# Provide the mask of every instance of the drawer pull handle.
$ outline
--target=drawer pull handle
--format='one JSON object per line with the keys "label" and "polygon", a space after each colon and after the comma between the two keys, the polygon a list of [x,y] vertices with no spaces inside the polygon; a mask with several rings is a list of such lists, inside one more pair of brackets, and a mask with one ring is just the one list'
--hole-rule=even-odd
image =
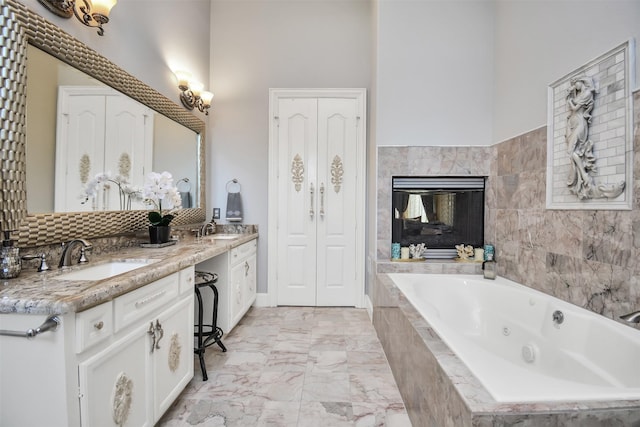
{"label": "drawer pull handle", "polygon": [[94,328],[98,330],[100,330],[104,327],[104,323],[103,321],[99,321],[99,322],[94,324]]}
{"label": "drawer pull handle", "polygon": [[139,301],[138,300],[135,304],[136,309],[137,308],[141,307],[158,298],[162,296],[166,293],[166,289],[162,291],[157,293]]}

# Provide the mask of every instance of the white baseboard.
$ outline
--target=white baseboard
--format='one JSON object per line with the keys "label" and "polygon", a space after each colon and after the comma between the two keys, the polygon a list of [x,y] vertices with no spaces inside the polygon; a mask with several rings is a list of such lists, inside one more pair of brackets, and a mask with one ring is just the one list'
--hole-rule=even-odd
{"label": "white baseboard", "polygon": [[269,294],[267,293],[257,293],[255,302],[253,304],[254,307],[270,307],[271,305],[269,301]]}
{"label": "white baseboard", "polygon": [[[269,293],[256,293],[256,299],[253,304],[254,307],[272,307],[269,301]],[[366,309],[370,319],[371,321],[373,317],[373,306],[371,300],[368,295],[364,295],[364,308]]]}

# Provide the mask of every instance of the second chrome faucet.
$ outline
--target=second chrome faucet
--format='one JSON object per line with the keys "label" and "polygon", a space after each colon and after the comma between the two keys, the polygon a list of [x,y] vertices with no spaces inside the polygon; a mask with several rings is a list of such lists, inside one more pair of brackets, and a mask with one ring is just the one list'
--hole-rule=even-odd
{"label": "second chrome faucet", "polygon": [[83,239],[74,239],[65,244],[63,242],[63,248],[60,260],[58,266],[60,268],[68,267],[72,265],[71,260],[72,248],[77,244],[81,244],[80,256],[77,263],[84,263],[88,261],[85,252],[92,249],[92,245],[87,241]]}

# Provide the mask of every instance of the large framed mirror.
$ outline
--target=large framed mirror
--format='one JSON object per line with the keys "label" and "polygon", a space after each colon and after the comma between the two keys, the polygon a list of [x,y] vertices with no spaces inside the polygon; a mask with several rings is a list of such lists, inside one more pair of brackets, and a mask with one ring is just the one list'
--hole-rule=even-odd
{"label": "large framed mirror", "polygon": [[[146,210],[121,210],[116,204],[88,207],[83,211],[72,205],[67,208],[54,205],[57,197],[55,185],[55,124],[51,128],[51,114],[37,114],[31,103],[36,94],[48,90],[58,93],[61,86],[102,86],[104,91],[123,95],[148,108],[155,124],[163,129],[158,133],[172,136],[167,140],[152,143],[159,146],[153,151],[164,155],[151,156],[147,168],[157,171],[168,170],[174,175],[174,182],[181,181],[192,207],[181,209],[173,223],[177,225],[201,222],[205,220],[205,172],[204,155],[205,127],[204,122],[35,13],[19,2],[12,0],[0,0],[4,31],[0,36],[5,50],[1,56],[0,70],[2,78],[0,116],[0,133],[2,172],[0,230],[18,230],[17,236],[19,246],[35,246],[63,241],[77,237],[97,237],[141,230],[147,227]],[[35,62],[40,61],[56,61],[64,64],[47,66],[62,70],[52,88],[43,86],[43,79],[29,69],[31,62]],[[187,166],[180,166],[166,161],[175,157],[166,151],[175,148],[181,153],[193,153],[193,159],[185,160]],[[95,166],[92,172],[106,172],[107,166]],[[29,89],[29,80],[39,87],[35,92]],[[186,141],[178,141],[174,135],[181,135]],[[80,75],[77,81],[70,78],[74,74]],[[43,145],[43,139],[50,139],[49,143]]]}

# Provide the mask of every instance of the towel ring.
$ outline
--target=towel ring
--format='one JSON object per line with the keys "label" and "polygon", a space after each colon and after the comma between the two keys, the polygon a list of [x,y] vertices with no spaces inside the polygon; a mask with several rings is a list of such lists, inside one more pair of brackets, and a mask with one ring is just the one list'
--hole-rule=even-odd
{"label": "towel ring", "polygon": [[[189,192],[191,189],[191,184],[189,178],[183,178],[176,182],[176,188],[181,192]],[[181,189],[179,184],[183,183],[186,185],[186,189],[184,185],[183,185]]]}
{"label": "towel ring", "polygon": [[[226,191],[229,193],[239,193],[241,190],[241,186],[237,179],[234,178],[226,183]],[[230,189],[230,185],[233,189],[237,188],[237,191],[231,191]]]}

